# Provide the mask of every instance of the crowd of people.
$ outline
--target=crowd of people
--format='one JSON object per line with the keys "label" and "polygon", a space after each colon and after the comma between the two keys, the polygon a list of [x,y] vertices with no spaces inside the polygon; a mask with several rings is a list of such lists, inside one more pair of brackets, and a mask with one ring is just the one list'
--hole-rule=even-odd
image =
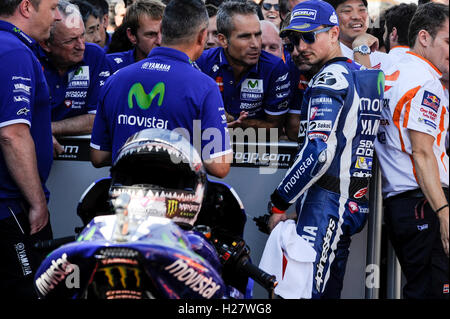
{"label": "crowd of people", "polygon": [[[4,255],[0,268],[0,295],[21,298],[35,298],[33,275],[42,258],[33,248],[33,242],[53,237],[47,204],[51,195],[45,185],[55,156],[65,151],[58,141],[61,136],[91,134],[91,160],[95,168],[112,164],[119,149],[129,136],[145,128],[184,129],[189,140],[200,151],[209,175],[223,179],[231,169],[233,133],[239,130],[276,130],[280,139],[295,141],[299,146],[295,161],[269,199],[269,231],[290,218],[297,220],[296,232],[315,249],[316,257],[310,298],[339,298],[352,236],[363,229],[368,215],[368,185],[376,152],[381,167],[386,226],[407,281],[403,293],[406,298],[449,298],[449,257],[448,159],[449,113],[449,6],[443,0],[393,5],[379,14],[375,28],[366,0],[168,0],[4,0],[0,5],[1,78],[0,103],[0,249]],[[287,216],[286,210],[296,203],[296,216]]]}

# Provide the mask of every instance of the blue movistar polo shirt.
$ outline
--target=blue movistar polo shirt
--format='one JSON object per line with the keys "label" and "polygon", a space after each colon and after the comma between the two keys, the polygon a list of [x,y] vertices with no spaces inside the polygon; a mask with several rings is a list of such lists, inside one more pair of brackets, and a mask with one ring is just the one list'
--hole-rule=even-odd
{"label": "blue movistar polo shirt", "polygon": [[235,81],[232,68],[228,62],[224,53],[224,49],[220,47],[206,50],[200,58],[196,62],[197,66],[206,74],[215,80],[221,91],[226,111],[231,115],[238,117],[241,111],[245,111],[249,112],[248,119],[264,119],[265,113],[271,115],[282,115],[288,111],[288,101],[290,94],[290,82],[288,70],[282,59],[262,50],[258,63],[252,67],[242,78],[239,82]]}
{"label": "blue movistar polo shirt", "polygon": [[300,114],[301,108],[304,92],[307,87],[309,80],[298,68],[295,64],[290,56],[286,59],[286,64],[289,70],[289,72],[291,91],[289,105],[289,113]]}
{"label": "blue movistar polo shirt", "polygon": [[135,49],[133,49],[128,51],[115,53],[107,54],[107,58],[110,65],[111,73],[113,73],[122,68],[131,64],[135,63]]}
{"label": "blue movistar polo shirt", "polygon": [[111,33],[107,32],[106,33],[106,42],[104,48],[103,46],[103,50],[106,54],[108,52],[112,39],[112,35],[114,32]]}
{"label": "blue movistar polo shirt", "polygon": [[[12,24],[0,20],[0,84],[0,127],[22,123],[30,127],[30,133],[35,143],[37,166],[43,188],[48,199],[49,193],[45,186],[51,167],[53,158],[53,154],[49,100],[49,93],[41,65],[33,52],[37,47],[36,42]],[[0,199],[21,199],[22,195],[18,187],[9,174],[2,152],[0,150]],[[0,209],[0,219],[11,216],[3,216]]]}
{"label": "blue movistar polo shirt", "polygon": [[178,133],[184,134],[201,153],[203,159],[218,157],[231,152],[230,140],[226,122],[222,98],[215,82],[194,67],[186,54],[174,49],[159,47],[152,50],[148,58],[133,64],[120,70],[109,78],[101,91],[99,102],[91,139],[91,147],[100,150],[112,152],[112,158],[114,162],[118,150],[125,142],[128,137],[137,132],[147,128],[184,129]]}
{"label": "blue movistar polo shirt", "polygon": [[100,87],[104,85],[106,78],[110,76],[110,71],[106,56],[102,48],[95,44],[86,42],[84,56],[82,61],[69,69],[65,74],[61,76],[53,65],[49,58],[43,50],[39,50],[39,59],[43,66],[46,79],[48,83],[50,94],[50,100],[52,111],[52,121],[59,121],[68,118],[88,113],[95,114]]}

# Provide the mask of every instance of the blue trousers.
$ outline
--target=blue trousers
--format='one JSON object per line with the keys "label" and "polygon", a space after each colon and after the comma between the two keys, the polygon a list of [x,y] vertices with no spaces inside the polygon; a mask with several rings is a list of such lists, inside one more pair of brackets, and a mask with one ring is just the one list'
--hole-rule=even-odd
{"label": "blue trousers", "polygon": [[296,208],[298,216],[297,227],[297,233],[310,244],[315,250],[317,254],[314,264],[314,269],[312,293],[312,299],[326,298],[339,299],[343,285],[344,274],[349,253],[349,248],[351,241],[351,236],[361,231],[366,223],[368,212],[368,205],[367,201],[357,201],[353,199],[344,198],[339,194],[324,189],[313,184],[297,201]]}

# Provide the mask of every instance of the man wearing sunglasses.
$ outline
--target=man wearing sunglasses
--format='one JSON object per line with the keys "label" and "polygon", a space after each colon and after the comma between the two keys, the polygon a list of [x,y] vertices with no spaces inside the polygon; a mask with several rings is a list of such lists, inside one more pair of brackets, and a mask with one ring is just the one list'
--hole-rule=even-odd
{"label": "man wearing sunglasses", "polygon": [[359,70],[360,66],[342,55],[339,42],[339,23],[335,10],[327,2],[311,0],[300,3],[293,9],[290,25],[281,31],[281,36],[287,36],[293,60],[310,65],[312,70],[319,68],[318,72],[313,76],[305,92],[301,106],[299,137],[300,148],[295,161],[279,185],[272,194],[269,204],[269,228],[273,229],[279,221],[287,220],[285,212],[295,201],[298,218],[297,233],[316,250],[312,290],[312,298],[339,298],[342,288],[346,262],[348,257],[351,236],[361,231],[366,222],[368,210],[368,202],[365,196],[371,171],[373,144],[378,127],[383,92],[384,74],[377,70]]}

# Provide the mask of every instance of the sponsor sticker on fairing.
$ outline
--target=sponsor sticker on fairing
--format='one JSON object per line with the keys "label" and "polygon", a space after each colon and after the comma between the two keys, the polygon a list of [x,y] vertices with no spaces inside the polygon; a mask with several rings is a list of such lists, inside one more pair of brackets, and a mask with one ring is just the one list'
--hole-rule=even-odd
{"label": "sponsor sticker on fairing", "polygon": [[[187,287],[198,294],[202,297],[206,299],[212,298],[217,291],[221,288],[221,285],[214,281],[213,277],[207,275],[205,268],[201,265],[197,263],[189,262],[189,260],[186,261],[180,258],[171,264],[165,267],[164,270],[168,271],[175,279],[182,283]],[[200,268],[194,267],[197,265],[202,267]]]}

